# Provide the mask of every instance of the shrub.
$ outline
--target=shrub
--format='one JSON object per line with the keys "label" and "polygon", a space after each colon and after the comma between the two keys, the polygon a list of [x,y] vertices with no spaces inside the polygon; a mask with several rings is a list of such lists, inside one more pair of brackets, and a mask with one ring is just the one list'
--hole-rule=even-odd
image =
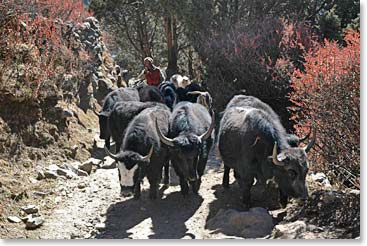
{"label": "shrub", "polygon": [[63,1],[63,4],[56,0],[33,1],[29,0],[23,1],[8,0],[0,2],[0,33],[1,37],[0,44],[0,89],[4,91],[8,91],[21,97],[31,97],[36,98],[40,96],[40,89],[44,89],[43,93],[54,92],[58,80],[62,80],[65,73],[76,74],[77,77],[82,75],[82,68],[79,64],[78,60],[85,58],[85,54],[79,52],[75,53],[70,44],[72,40],[64,39],[62,35],[66,32],[64,23],[68,21],[79,21],[89,15],[82,5],[82,1],[69,0]]}
{"label": "shrub", "polygon": [[334,182],[339,182],[348,186],[359,187],[360,165],[360,161],[359,157],[360,153],[360,111],[359,107],[360,97],[359,83],[360,79],[360,35],[358,31],[346,30],[344,39],[347,45],[341,46],[335,41],[324,40],[324,44],[316,43],[314,48],[305,55],[304,72],[298,69],[293,72],[291,85],[294,90],[290,95],[296,107],[292,108],[293,112],[293,118],[297,123],[295,127],[297,131],[302,134],[307,130],[309,126],[317,130],[317,145],[311,156],[312,164],[312,168],[316,171],[322,171],[327,173],[333,178]]}
{"label": "shrub", "polygon": [[226,104],[232,97],[235,94],[244,89],[246,94],[255,96],[267,103],[280,115],[283,123],[288,130],[292,130],[294,124],[289,121],[290,115],[286,108],[291,106],[288,95],[290,91],[290,72],[293,68],[302,66],[302,54],[310,45],[310,37],[307,31],[307,28],[300,24],[286,23],[283,19],[275,18],[269,18],[249,24],[239,23],[223,31],[213,30],[210,36],[205,38],[201,51],[207,70],[207,80],[206,84],[215,99],[214,104],[218,111],[223,110]]}

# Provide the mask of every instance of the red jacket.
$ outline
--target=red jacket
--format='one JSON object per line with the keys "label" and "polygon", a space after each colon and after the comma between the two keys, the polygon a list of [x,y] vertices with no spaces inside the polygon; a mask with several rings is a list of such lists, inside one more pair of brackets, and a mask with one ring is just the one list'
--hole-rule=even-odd
{"label": "red jacket", "polygon": [[148,85],[157,86],[160,84],[161,80],[160,70],[157,68],[156,68],[151,71],[146,71],[145,74],[146,80]]}

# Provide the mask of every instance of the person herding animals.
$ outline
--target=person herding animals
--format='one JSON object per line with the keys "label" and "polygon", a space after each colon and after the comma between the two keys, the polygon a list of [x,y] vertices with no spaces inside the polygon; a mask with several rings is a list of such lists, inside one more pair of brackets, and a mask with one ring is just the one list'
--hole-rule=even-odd
{"label": "person herding animals", "polygon": [[138,77],[139,80],[146,78],[146,83],[151,86],[157,86],[162,82],[163,82],[165,78],[164,77],[159,67],[155,66],[153,62],[153,58],[149,57],[145,57],[143,63],[144,61],[144,69]]}

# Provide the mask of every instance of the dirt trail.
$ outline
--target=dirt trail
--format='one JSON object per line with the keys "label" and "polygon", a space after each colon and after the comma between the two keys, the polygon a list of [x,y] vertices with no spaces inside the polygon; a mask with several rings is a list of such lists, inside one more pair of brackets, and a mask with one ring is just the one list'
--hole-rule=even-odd
{"label": "dirt trail", "polygon": [[[177,182],[177,177],[171,171],[171,185],[166,189],[162,184],[160,190],[161,199],[153,200],[148,199],[149,183],[145,178],[142,188],[142,195],[139,201],[131,197],[120,197],[117,169],[98,169],[89,176],[66,181],[58,187],[60,191],[65,191],[64,196],[60,195],[57,199],[61,201],[58,207],[50,216],[45,218],[45,224],[39,229],[39,237],[56,239],[67,238],[130,238],[134,239],[165,238],[169,239],[188,238],[202,239],[209,238],[236,238],[218,233],[212,234],[210,230],[205,229],[206,222],[209,216],[215,215],[219,209],[229,207],[239,209],[241,205],[236,194],[216,197],[219,193],[225,192],[221,186],[222,172],[218,161],[212,153],[212,157],[208,164],[206,173],[203,177],[199,195],[194,195],[191,191],[188,197],[184,198],[180,192],[180,187]],[[233,187],[233,193],[239,192],[237,188]]]}
{"label": "dirt trail", "polygon": [[[215,239],[240,238],[241,233],[232,233],[217,227],[210,231],[210,219],[217,216],[220,209],[227,211],[234,209],[239,215],[243,210],[239,188],[231,173],[229,190],[224,190],[222,183],[223,168],[217,152],[212,148],[205,173],[202,179],[202,184],[198,196],[190,192],[185,198],[181,195],[177,177],[171,168],[171,183],[168,188],[160,184],[160,198],[153,200],[148,199],[149,189],[149,182],[144,178],[141,197],[138,201],[131,197],[121,197],[117,169],[98,169],[89,176],[66,180],[60,179],[56,188],[54,200],[57,204],[55,209],[43,214],[46,222],[35,231],[32,238],[51,239],[85,239],[89,238],[106,239],[121,239],[125,238],[136,239]],[[359,238],[359,192],[351,191],[337,191],[330,188],[326,189],[308,178],[311,191],[311,196],[305,205],[300,205],[295,201],[290,202],[286,209],[270,210],[274,226],[273,231],[262,238]],[[251,192],[253,197],[253,205],[257,207],[272,207],[277,198],[273,190],[262,191],[254,186]],[[100,159],[104,158],[103,144],[101,141],[93,156]],[[238,218],[230,221],[238,226],[241,222]],[[114,162],[106,156],[106,164]]]}

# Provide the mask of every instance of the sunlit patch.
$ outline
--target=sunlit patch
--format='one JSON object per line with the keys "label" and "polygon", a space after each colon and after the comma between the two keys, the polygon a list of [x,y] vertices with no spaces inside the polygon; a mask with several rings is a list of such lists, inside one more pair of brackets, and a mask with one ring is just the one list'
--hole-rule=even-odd
{"label": "sunlit patch", "polygon": [[135,165],[132,169],[128,170],[125,166],[123,162],[118,162],[118,169],[120,173],[120,183],[122,187],[126,186],[131,187],[135,184],[134,183],[133,179],[135,170],[138,168],[138,165]]}

